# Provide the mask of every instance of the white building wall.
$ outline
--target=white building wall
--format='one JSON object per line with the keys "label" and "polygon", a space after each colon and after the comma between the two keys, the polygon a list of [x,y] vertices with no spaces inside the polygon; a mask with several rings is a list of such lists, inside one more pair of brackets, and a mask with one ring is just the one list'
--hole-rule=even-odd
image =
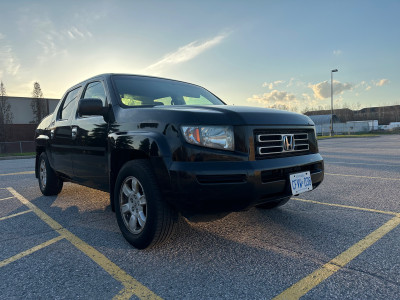
{"label": "white building wall", "polygon": [[[333,130],[335,134],[348,134],[362,132],[370,132],[373,128],[370,126],[368,121],[353,121],[355,122],[339,123],[334,123],[333,126]],[[316,125],[316,130],[318,135],[329,135],[330,133],[330,124],[324,124],[322,125]]]}
{"label": "white building wall", "polygon": [[[12,124],[28,124],[32,122],[34,117],[32,111],[31,104],[32,98],[18,97],[12,97],[8,96],[8,102],[11,106],[11,112],[13,113],[13,117]],[[49,112],[52,113],[56,107],[60,99],[48,99],[49,103]]]}

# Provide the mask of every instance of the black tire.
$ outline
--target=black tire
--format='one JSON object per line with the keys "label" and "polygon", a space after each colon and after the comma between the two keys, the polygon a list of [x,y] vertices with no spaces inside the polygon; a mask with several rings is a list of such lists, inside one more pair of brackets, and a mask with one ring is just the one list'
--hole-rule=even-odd
{"label": "black tire", "polygon": [[116,181],[114,196],[115,209],[118,225],[124,237],[130,244],[139,249],[147,248],[161,243],[170,237],[174,230],[179,220],[179,214],[164,201],[158,185],[153,171],[148,161],[144,160],[137,160],[128,162],[121,168]]}
{"label": "black tire", "polygon": [[43,195],[50,196],[59,194],[61,191],[63,186],[63,182],[57,175],[51,167],[48,160],[47,156],[44,151],[39,157],[38,170],[38,176],[39,186],[41,191]]}
{"label": "black tire", "polygon": [[283,198],[276,201],[269,202],[258,205],[255,207],[262,209],[272,209],[281,206],[285,204],[289,201],[291,197],[289,196],[290,197]]}

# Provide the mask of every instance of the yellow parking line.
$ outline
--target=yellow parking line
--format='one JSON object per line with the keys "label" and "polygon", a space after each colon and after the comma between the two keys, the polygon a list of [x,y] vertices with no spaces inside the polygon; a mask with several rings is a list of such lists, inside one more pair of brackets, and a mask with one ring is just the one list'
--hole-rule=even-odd
{"label": "yellow parking line", "polygon": [[377,177],[363,176],[359,175],[341,174],[327,173],[323,173],[326,175],[338,176],[347,177],[355,177],[360,178],[377,179],[388,180],[395,181],[400,181],[400,178],[393,178]]}
{"label": "yellow parking line", "polygon": [[0,199],[0,201],[11,199],[16,197],[11,196],[13,197],[9,197]]}
{"label": "yellow parking line", "polygon": [[0,174],[0,176],[4,176],[19,175],[29,174],[33,174],[36,172],[32,171],[23,171],[25,172],[10,173],[4,174]]}
{"label": "yellow parking line", "polygon": [[395,212],[378,210],[374,209],[364,208],[360,207],[352,206],[337,204],[320,202],[312,200],[308,200],[299,198],[292,198],[292,199],[297,201],[306,202],[310,203],[323,205],[337,207],[346,208],[364,211],[379,213],[392,215],[396,216],[400,216],[400,213]]}
{"label": "yellow parking line", "polygon": [[9,258],[2,261],[0,261],[0,268],[5,266],[13,262],[22,258],[48,246],[64,238],[65,237],[59,236],[57,237],[52,239],[34,247]]}
{"label": "yellow parking line", "polygon": [[[13,189],[10,187],[6,189],[11,193],[25,205],[31,209],[35,214],[63,237],[70,242],[77,248],[90,258],[112,276],[112,277],[123,284],[124,288],[122,291],[126,290],[131,292],[131,294],[123,294],[127,297],[128,296],[135,295],[141,299],[162,299],[154,293],[120,268],[97,250],[64,228],[57,222]],[[123,299],[129,299],[128,297]]]}
{"label": "yellow parking line", "polygon": [[400,224],[400,218],[396,216],[364,238],[330,261],[326,264],[290,287],[277,296],[272,299],[275,300],[287,300],[298,299],[303,296],[309,291],[338,271],[363,252]]}
{"label": "yellow parking line", "polygon": [[5,217],[1,217],[0,220],[0,221],[15,217],[17,216],[31,212],[33,211],[31,210],[27,210],[25,211],[11,215]]}

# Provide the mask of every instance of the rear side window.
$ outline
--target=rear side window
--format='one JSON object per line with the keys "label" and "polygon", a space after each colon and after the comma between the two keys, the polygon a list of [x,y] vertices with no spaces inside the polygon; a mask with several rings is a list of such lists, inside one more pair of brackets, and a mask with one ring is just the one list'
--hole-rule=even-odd
{"label": "rear side window", "polygon": [[63,120],[69,119],[73,111],[74,105],[76,102],[76,101],[78,94],[80,88],[76,88],[68,93],[64,101],[59,113],[59,119],[65,119]]}
{"label": "rear side window", "polygon": [[87,99],[90,98],[94,98],[102,100],[103,104],[103,107],[106,103],[106,96],[105,91],[103,85],[100,81],[96,81],[88,84],[84,94],[83,98]]}

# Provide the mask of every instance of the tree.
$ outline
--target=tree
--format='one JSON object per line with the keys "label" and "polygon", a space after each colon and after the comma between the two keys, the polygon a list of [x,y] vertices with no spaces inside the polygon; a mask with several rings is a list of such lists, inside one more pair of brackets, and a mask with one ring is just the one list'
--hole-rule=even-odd
{"label": "tree", "polygon": [[4,141],[3,142],[7,141],[7,135],[6,124],[10,124],[12,123],[13,115],[11,111],[11,106],[9,102],[8,103],[8,98],[6,92],[6,90],[2,81],[0,83],[0,141]]}
{"label": "tree", "polygon": [[33,113],[33,123],[37,124],[48,114],[47,110],[47,106],[45,101],[43,98],[43,94],[39,83],[35,81],[34,86],[34,88],[32,94],[32,98],[31,105]]}

